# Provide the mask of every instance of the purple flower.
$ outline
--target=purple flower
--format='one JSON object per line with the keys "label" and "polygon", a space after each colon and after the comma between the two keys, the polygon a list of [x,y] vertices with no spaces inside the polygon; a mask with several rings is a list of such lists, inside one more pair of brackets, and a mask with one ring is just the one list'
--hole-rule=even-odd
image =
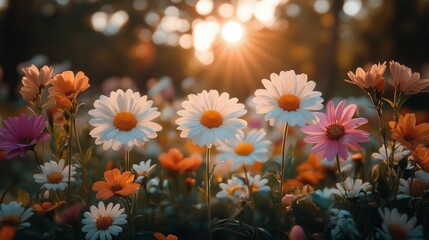
{"label": "purple flower", "polygon": [[17,156],[24,157],[28,150],[32,150],[37,143],[37,142],[46,140],[50,137],[48,133],[44,132],[45,126],[45,119],[43,115],[37,116],[27,116],[24,114],[19,115],[21,116],[16,117],[12,117],[8,118],[3,121],[4,128],[0,129],[0,151],[8,151],[7,158],[12,158]]}

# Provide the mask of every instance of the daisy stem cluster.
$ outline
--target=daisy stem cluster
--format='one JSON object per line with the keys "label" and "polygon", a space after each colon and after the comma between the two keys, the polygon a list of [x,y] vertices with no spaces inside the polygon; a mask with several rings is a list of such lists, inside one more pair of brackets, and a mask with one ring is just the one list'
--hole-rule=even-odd
{"label": "daisy stem cluster", "polygon": [[207,221],[208,235],[208,239],[210,240],[212,239],[211,220],[211,201],[210,196],[211,198],[210,189],[210,183],[211,179],[210,168],[210,159],[211,147],[207,147],[206,150],[206,196],[207,216]]}

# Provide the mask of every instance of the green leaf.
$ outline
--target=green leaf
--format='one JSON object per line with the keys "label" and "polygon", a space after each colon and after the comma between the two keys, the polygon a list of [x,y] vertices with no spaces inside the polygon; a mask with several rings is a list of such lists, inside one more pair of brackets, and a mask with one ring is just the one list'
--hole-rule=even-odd
{"label": "green leaf", "polygon": [[91,159],[93,152],[93,146],[92,146],[88,148],[85,153],[83,161],[83,162],[85,166],[87,162]]}

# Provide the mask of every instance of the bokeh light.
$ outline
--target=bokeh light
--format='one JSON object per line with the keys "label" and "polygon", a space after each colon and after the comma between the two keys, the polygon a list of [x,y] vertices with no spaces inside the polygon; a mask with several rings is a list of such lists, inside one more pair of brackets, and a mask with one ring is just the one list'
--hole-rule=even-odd
{"label": "bokeh light", "polygon": [[330,7],[330,4],[328,0],[316,0],[313,6],[316,12],[322,14],[323,14],[329,11]]}
{"label": "bokeh light", "polygon": [[233,5],[228,3],[224,3],[219,6],[218,11],[219,15],[223,17],[224,18],[229,18],[233,16],[234,12],[234,7]]}
{"label": "bokeh light", "polygon": [[214,7],[214,5],[213,1],[209,0],[201,0],[197,2],[196,6],[196,10],[199,14],[203,15],[207,15],[211,13]]}
{"label": "bokeh light", "polygon": [[344,13],[345,13],[350,16],[355,16],[358,14],[362,7],[362,1],[360,0],[348,0],[344,2],[343,9]]}
{"label": "bokeh light", "polygon": [[119,31],[128,20],[129,18],[128,13],[122,10],[120,10],[110,14],[102,11],[96,12],[94,13],[91,18],[91,22],[92,26],[95,31],[101,32],[106,35],[113,35],[119,32]]}

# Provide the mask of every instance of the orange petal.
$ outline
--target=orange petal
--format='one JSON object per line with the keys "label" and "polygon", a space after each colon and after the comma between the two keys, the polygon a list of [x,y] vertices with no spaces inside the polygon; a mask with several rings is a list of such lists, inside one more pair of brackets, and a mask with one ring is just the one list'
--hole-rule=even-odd
{"label": "orange petal", "polygon": [[6,225],[0,228],[0,239],[5,240],[12,240],[14,237],[17,230],[17,228],[9,225]]}
{"label": "orange petal", "polygon": [[162,233],[156,232],[155,231],[154,236],[157,240],[166,240],[165,234],[164,236]]}

